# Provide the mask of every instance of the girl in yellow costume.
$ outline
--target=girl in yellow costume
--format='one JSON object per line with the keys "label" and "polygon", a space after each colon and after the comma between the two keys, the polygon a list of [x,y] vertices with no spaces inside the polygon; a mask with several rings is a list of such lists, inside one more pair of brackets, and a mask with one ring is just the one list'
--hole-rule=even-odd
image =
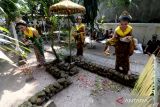
{"label": "girl in yellow costume", "polygon": [[115,46],[117,42],[121,39],[121,41],[126,41],[126,42],[132,39],[132,27],[129,25],[128,24],[131,19],[131,17],[127,11],[124,11],[119,18],[120,23],[119,24],[117,28],[115,30],[114,34],[112,38],[107,40],[105,50],[105,54],[107,54],[108,56],[109,52],[109,47],[107,46]]}
{"label": "girl in yellow costume", "polygon": [[36,66],[40,67],[44,65],[45,61],[43,46],[43,41],[38,32],[35,28],[29,27],[28,28],[26,22],[22,21],[19,21],[16,25],[24,34],[24,42],[27,46],[29,43],[29,39],[33,44],[33,46],[37,60],[37,62],[38,62],[40,63]]}
{"label": "girl in yellow costume", "polygon": [[131,17],[128,12],[124,11],[120,17],[119,16],[119,20],[120,22],[118,26],[115,30],[115,32],[112,38],[107,40],[106,44],[107,46],[107,50],[104,52],[107,54],[109,54],[109,50],[108,46],[110,45],[115,46],[116,60],[116,70],[118,71],[122,71],[122,73],[127,74],[129,70],[129,56],[131,56],[133,54],[135,46],[134,43],[132,33],[132,27],[129,25],[128,25],[131,19]]}
{"label": "girl in yellow costume", "polygon": [[82,22],[82,19],[79,15],[77,18],[77,22],[78,22],[75,27],[76,28],[76,32],[73,33],[73,37],[74,37],[77,43],[77,54],[75,55],[79,56],[83,56],[83,49],[85,38],[85,26]]}

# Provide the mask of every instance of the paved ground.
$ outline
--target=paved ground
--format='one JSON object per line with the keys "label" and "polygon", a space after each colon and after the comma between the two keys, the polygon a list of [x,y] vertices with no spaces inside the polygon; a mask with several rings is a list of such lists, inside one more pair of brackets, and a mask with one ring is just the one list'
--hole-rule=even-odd
{"label": "paved ground", "polygon": [[[104,65],[113,67],[114,69],[115,63],[115,55],[113,55],[114,51],[115,51],[113,46],[112,48],[111,46],[110,52],[112,53],[108,56],[107,57],[104,53],[104,49],[105,45],[100,43],[95,42],[92,44],[96,46],[96,48],[94,49],[89,49],[87,48],[91,46],[88,45],[85,49],[85,50],[86,55],[84,56],[96,62],[97,63]],[[131,73],[136,74],[138,74],[139,76],[139,74],[143,69],[144,65],[146,64],[149,57],[147,56],[149,55],[145,55],[141,53],[134,53],[130,58],[130,69]]]}
{"label": "paved ground", "polygon": [[[108,56],[107,57],[104,53],[105,44],[104,46],[104,44],[95,42],[93,40],[93,45],[96,47],[92,49],[89,44],[84,48],[84,57],[86,57],[86,58],[91,60],[96,63],[114,68],[115,64],[115,55],[113,55],[114,51],[114,47],[111,47],[110,52],[112,53]],[[149,57],[150,56],[140,53],[134,53],[130,58],[130,72],[133,74],[137,74],[139,75],[141,71],[142,71],[145,64],[146,64]],[[63,51],[63,49],[58,49],[59,50],[56,52],[67,53],[69,52]],[[72,55],[75,55],[76,53],[76,49],[72,49]],[[51,48],[48,46],[46,46],[46,49],[51,51]],[[58,48],[58,45],[57,46]]]}
{"label": "paved ground", "polygon": [[[130,94],[131,89],[128,88],[117,83],[111,81],[106,78],[103,78],[94,74],[93,74],[81,69],[81,71],[79,74],[72,78],[73,82],[73,84],[68,88],[64,90],[55,96],[54,96],[52,100],[54,100],[57,107],[116,107],[115,105],[119,104],[118,105],[117,107],[121,107],[118,102],[117,104],[115,100],[121,96],[127,95],[131,95]],[[44,69],[38,69],[35,67],[36,63],[35,64],[36,60],[34,55],[33,53],[29,55],[29,57],[28,61],[32,67],[33,71],[33,76],[34,76],[36,80],[30,83],[26,83],[25,81],[27,77],[24,74],[21,70],[12,67],[5,63],[1,64],[0,63],[0,68],[2,68],[0,71],[0,107],[16,107],[24,101],[49,84],[55,81],[55,79],[51,77],[48,73],[44,72]],[[105,47],[101,44],[97,44],[96,49],[88,49],[86,46],[84,56],[92,60],[96,63],[114,67],[115,56],[110,56],[106,57],[103,53],[103,48]],[[133,71],[133,73],[140,73],[140,72],[144,65],[147,61],[147,56],[140,54],[135,54],[131,59],[131,71]],[[53,60],[54,56],[48,53],[45,53],[46,59],[49,60]],[[45,47],[48,51],[52,49],[50,47],[46,45]]]}
{"label": "paved ground", "polygon": [[[73,84],[66,89],[59,93],[55,96],[52,99],[58,107],[130,107],[128,106],[132,103],[126,103],[124,100],[130,96],[131,89],[114,82],[107,79],[88,72],[82,69],[81,69],[80,73],[74,77],[72,78],[73,82]],[[103,52],[104,45],[102,44],[94,43],[95,46],[96,44],[96,49],[88,49],[88,47],[85,48],[84,53],[84,57],[91,60],[98,64],[114,67],[115,60],[115,56],[113,55],[109,56],[105,56]],[[148,59],[148,56],[141,54],[134,54],[130,59],[131,65],[131,69],[132,73],[137,74],[139,74],[142,70],[144,66]],[[121,104],[116,101],[119,98],[124,98],[122,102],[124,104]],[[72,50],[72,55],[74,55],[76,51]],[[48,48],[50,47],[46,47],[47,50],[52,50]],[[112,53],[114,52],[113,48],[111,49]]]}
{"label": "paved ground", "polygon": [[[130,94],[131,89],[114,82],[109,80],[110,79],[100,77],[95,74],[90,73],[81,69],[79,74],[72,78],[73,82],[73,84],[66,89],[59,93],[55,96],[52,99],[58,107],[121,107],[122,105],[122,104],[119,104],[116,100],[120,97],[125,97],[125,95],[129,96]],[[126,104],[123,104],[123,106],[123,107],[127,107]],[[124,103],[123,101],[121,102]]]}
{"label": "paved ground", "polygon": [[[55,81],[55,79],[43,69],[39,69],[35,67],[36,63],[35,62],[36,60],[34,54],[30,54],[32,55],[29,55],[29,59],[28,61],[32,67],[31,67],[33,71],[33,75],[35,79],[35,80],[29,83],[26,83],[25,81],[28,76],[24,75],[24,74],[20,69],[12,67],[12,66],[7,63],[4,62],[0,64],[0,69],[1,67],[0,74],[0,107],[18,107],[18,105],[22,103],[29,98],[39,91],[43,89],[46,86]],[[48,53],[45,53],[47,60],[50,60],[54,58],[55,57],[51,57]]]}

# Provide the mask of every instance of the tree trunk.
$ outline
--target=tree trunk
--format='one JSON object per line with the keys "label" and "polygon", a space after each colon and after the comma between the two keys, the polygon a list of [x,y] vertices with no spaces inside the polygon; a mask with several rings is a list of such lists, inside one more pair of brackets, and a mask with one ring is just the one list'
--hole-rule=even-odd
{"label": "tree trunk", "polygon": [[11,20],[10,25],[11,23],[11,28],[13,33],[14,39],[16,39],[15,43],[16,41],[16,50],[19,50],[19,46],[18,39],[15,27],[13,22]]}
{"label": "tree trunk", "polygon": [[53,52],[57,60],[59,61],[59,57],[57,53],[56,54],[56,50],[54,48],[54,40],[52,36],[52,40],[50,41],[52,41],[51,46]]}
{"label": "tree trunk", "polygon": [[22,55],[23,51],[20,49],[19,44],[17,34],[14,23],[12,21],[10,22],[12,33],[13,31],[13,35],[15,40],[16,45],[16,49],[15,50],[20,52]]}

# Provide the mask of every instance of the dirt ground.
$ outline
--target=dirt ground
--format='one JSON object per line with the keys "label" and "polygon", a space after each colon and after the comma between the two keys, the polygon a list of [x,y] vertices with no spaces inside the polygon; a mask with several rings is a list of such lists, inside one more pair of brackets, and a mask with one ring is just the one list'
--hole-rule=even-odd
{"label": "dirt ground", "polygon": [[[28,75],[26,75],[18,68],[16,68],[10,65],[6,62],[1,63],[0,66],[1,70],[0,71],[0,107],[16,107],[25,101],[36,93],[41,90],[46,86],[54,82],[55,82],[55,80],[51,75],[46,72],[45,73],[45,69],[40,69],[36,67],[36,59],[34,54],[32,53],[31,53],[28,58],[28,62],[30,63],[31,68],[33,72],[33,76],[35,80],[32,81],[28,83],[26,83],[26,79],[28,78]],[[51,55],[50,55],[47,53],[45,53],[46,59],[48,60],[53,60],[54,58],[53,56],[52,59],[51,59]]]}
{"label": "dirt ground", "polygon": [[[131,89],[109,80],[109,79],[101,77],[79,68],[80,69],[80,73],[75,76],[71,78],[73,82],[73,84],[66,89],[59,93],[50,100],[54,101],[57,107],[122,107],[128,106],[123,104],[121,104],[116,101],[119,97],[124,97],[124,95],[130,96]],[[0,64],[0,69],[1,67],[0,74],[0,107],[16,107],[20,104],[25,101],[33,95],[44,88],[46,86],[55,81],[55,79],[44,70],[46,69],[40,69],[36,68],[36,59],[34,54],[33,51],[30,55],[29,53],[28,61],[31,66],[35,80],[29,83],[26,83],[25,81],[27,77],[23,72],[17,68],[15,68],[10,65],[6,63],[4,63]],[[96,63],[108,66],[114,67],[115,57],[114,55],[109,56],[105,56],[103,52],[103,44],[97,44],[95,49],[88,49],[88,47],[85,47],[85,52],[84,57],[94,61]],[[134,73],[139,74],[143,68],[148,58],[146,55],[140,54],[134,54],[131,58],[131,69],[132,73]],[[45,56],[48,62],[54,59],[53,55],[46,52],[45,51]],[[45,46],[46,50],[51,50],[51,48],[47,45]],[[74,52],[71,54],[75,54]]]}
{"label": "dirt ground", "polygon": [[[127,87],[121,85],[110,80],[109,79],[98,76],[82,69],[80,69],[80,73],[74,77],[72,78],[73,84],[66,89],[59,93],[55,96],[52,99],[58,107],[117,107],[121,106],[116,100],[120,97],[125,97],[125,95],[130,95],[131,89]],[[126,104],[122,106],[124,107],[125,107]]]}
{"label": "dirt ground", "polygon": [[[82,69],[80,69],[80,73],[72,78],[73,84],[66,89],[59,93],[55,96],[48,102],[53,101],[54,101],[57,106],[58,107],[129,107],[130,103],[125,102],[125,98],[129,98],[132,89],[131,89],[120,84],[114,82],[106,78],[101,77],[89,72]],[[111,51],[112,54],[110,56],[106,56],[103,52],[104,45],[102,44],[94,43],[95,46],[96,44],[96,48],[90,50],[90,46],[85,47],[84,52],[84,57],[94,62],[95,63],[102,65],[109,66],[114,69],[115,60],[114,49],[112,46]],[[130,58],[131,67],[130,71],[134,74],[138,74],[139,75],[142,70],[148,59],[148,56],[143,54],[135,54]],[[116,101],[120,98],[124,98],[123,99],[120,103]],[[75,55],[75,50],[72,50],[72,55]]]}

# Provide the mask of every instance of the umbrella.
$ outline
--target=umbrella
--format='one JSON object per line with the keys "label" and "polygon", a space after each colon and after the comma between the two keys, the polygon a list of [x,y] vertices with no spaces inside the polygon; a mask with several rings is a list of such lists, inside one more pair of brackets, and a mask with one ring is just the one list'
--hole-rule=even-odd
{"label": "umbrella", "polygon": [[64,14],[69,15],[79,13],[84,13],[85,11],[85,7],[84,7],[69,0],[62,0],[62,1],[58,3],[51,6],[50,5],[50,9],[49,10],[54,13],[60,14]]}
{"label": "umbrella", "polygon": [[[60,2],[55,4],[49,7],[51,8],[50,9],[49,8],[50,12],[57,14],[64,14],[70,16],[68,15],[79,13],[84,13],[85,11],[85,7],[84,7],[69,0],[64,0],[60,1]],[[71,57],[71,53],[70,38],[70,30],[69,32],[69,43],[70,55],[70,59]],[[68,25],[69,23],[69,18],[68,20]],[[71,62],[71,59],[70,60]]]}

